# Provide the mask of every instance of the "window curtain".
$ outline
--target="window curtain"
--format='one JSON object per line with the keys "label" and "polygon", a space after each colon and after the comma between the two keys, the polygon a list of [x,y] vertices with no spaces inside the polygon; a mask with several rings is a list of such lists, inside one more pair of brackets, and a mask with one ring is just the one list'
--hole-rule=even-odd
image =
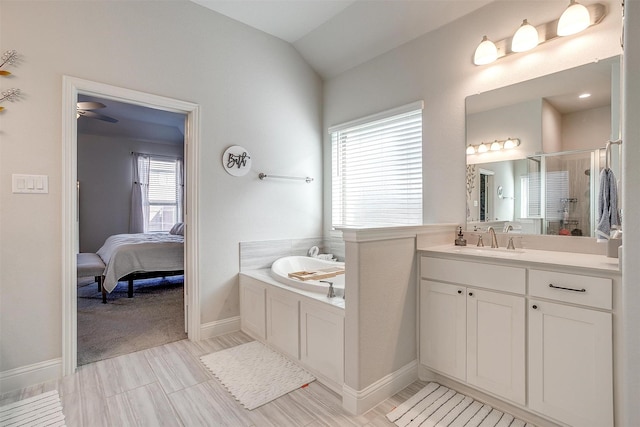
{"label": "window curtain", "polygon": [[150,157],[139,153],[133,153],[133,168],[134,174],[133,178],[131,207],[129,233],[147,233],[147,229],[149,210],[149,184],[150,162]]}
{"label": "window curtain", "polygon": [[176,217],[178,222],[183,222],[184,220],[183,212],[184,194],[184,163],[182,159],[177,159],[176,162],[176,209],[177,215]]}

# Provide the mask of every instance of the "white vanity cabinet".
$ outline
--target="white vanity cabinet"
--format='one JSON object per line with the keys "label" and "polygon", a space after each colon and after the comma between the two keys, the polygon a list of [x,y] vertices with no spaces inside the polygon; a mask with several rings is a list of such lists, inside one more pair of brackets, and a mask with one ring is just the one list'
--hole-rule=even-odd
{"label": "white vanity cabinet", "polygon": [[[615,306],[620,305],[619,277],[619,273],[595,255],[566,255],[533,251],[530,261],[524,256],[506,261],[487,257],[444,255],[431,251],[420,255],[419,335],[419,361],[424,368],[436,374],[441,374],[479,391],[501,398],[515,407],[544,418],[553,423],[574,427],[612,427],[619,407],[614,401],[614,339],[620,335],[614,327]],[[568,266],[561,264],[562,260],[585,264]]]}
{"label": "white vanity cabinet", "polygon": [[422,279],[420,290],[420,340],[419,345],[420,363],[433,369],[461,380],[466,381],[466,287]]}
{"label": "white vanity cabinet", "polygon": [[525,276],[524,269],[477,263],[426,257],[421,258],[420,327],[420,362],[433,370],[453,377],[516,403],[525,404]]}
{"label": "white vanity cabinet", "polygon": [[612,293],[612,279],[536,270],[529,270],[530,289],[528,333],[529,337],[529,408],[572,426],[589,427],[613,427],[613,347],[611,301]]}

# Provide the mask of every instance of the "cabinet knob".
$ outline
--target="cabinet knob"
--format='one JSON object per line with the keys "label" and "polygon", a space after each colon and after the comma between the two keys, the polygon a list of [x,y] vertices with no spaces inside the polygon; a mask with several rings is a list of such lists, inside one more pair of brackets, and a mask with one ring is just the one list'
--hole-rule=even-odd
{"label": "cabinet knob", "polygon": [[535,303],[534,305],[532,305],[533,310],[534,309],[538,309],[538,307]]}
{"label": "cabinet knob", "polygon": [[473,296],[473,292],[469,292],[468,296],[469,294],[469,296]]}
{"label": "cabinet knob", "polygon": [[462,290],[458,290],[457,292],[458,294],[462,294]]}

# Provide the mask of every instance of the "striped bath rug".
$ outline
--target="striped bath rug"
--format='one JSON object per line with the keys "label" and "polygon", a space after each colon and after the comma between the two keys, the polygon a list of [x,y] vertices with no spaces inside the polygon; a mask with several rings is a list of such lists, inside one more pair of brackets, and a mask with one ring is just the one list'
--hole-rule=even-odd
{"label": "striped bath rug", "polygon": [[237,400],[247,409],[252,410],[305,385],[315,380],[315,377],[285,357],[271,350],[260,342],[255,341],[212,353],[200,358],[202,362],[231,394]]}
{"label": "striped bath rug", "polygon": [[387,418],[400,427],[412,427],[417,426],[428,427],[535,427],[534,426],[482,403],[478,402],[471,398],[432,381],[416,394],[387,414]]}
{"label": "striped bath rug", "polygon": [[48,392],[9,404],[0,407],[0,426],[9,426],[13,427],[24,426],[52,426],[65,426],[65,418],[63,414],[61,402],[57,390]]}

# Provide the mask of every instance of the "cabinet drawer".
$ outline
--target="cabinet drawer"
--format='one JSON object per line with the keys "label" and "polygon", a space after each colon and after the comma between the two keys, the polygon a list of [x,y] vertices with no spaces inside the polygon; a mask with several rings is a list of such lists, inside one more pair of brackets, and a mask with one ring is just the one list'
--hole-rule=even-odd
{"label": "cabinet drawer", "polygon": [[421,275],[423,278],[497,290],[507,292],[521,294],[525,293],[525,268],[502,266],[482,263],[445,259],[426,257],[422,257],[421,262]]}
{"label": "cabinet drawer", "polygon": [[610,310],[612,309],[612,279],[608,278],[595,277],[531,269],[529,272],[529,294],[534,297],[539,297],[552,299],[565,302]]}

